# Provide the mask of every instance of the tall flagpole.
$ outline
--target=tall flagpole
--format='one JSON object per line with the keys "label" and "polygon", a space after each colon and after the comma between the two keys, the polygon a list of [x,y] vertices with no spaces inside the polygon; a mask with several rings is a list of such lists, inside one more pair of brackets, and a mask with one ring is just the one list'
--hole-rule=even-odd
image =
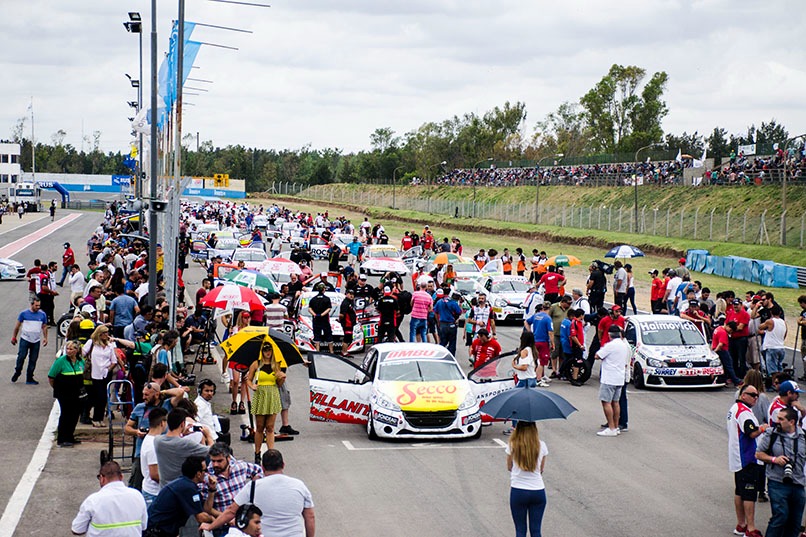
{"label": "tall flagpole", "polygon": [[158,237],[157,228],[157,214],[154,210],[153,203],[157,196],[158,154],[157,125],[157,81],[158,77],[157,64],[157,0],[151,0],[151,109],[150,114],[151,118],[150,141],[150,195],[149,214],[149,223],[148,227],[149,235],[148,272],[148,303],[153,307],[156,301],[157,287],[157,241]]}
{"label": "tall flagpole", "polygon": [[35,144],[34,121],[33,98],[31,95],[30,111],[31,109],[31,121],[32,137],[31,141],[32,149],[32,183],[36,183],[35,175],[36,171],[35,162]]}

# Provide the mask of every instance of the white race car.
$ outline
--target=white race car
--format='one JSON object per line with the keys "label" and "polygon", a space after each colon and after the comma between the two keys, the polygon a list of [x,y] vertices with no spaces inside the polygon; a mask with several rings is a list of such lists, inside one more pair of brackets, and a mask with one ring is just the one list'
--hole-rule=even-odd
{"label": "white race car", "polygon": [[530,285],[524,276],[496,275],[487,278],[478,284],[478,290],[487,293],[487,303],[491,304],[496,317],[496,321],[523,321],[525,311],[524,304],[529,294]]}
{"label": "white race car", "polygon": [[371,347],[360,367],[339,356],[309,352],[310,419],[316,421],[364,424],[369,438],[477,438],[481,435],[482,407],[492,396],[515,387],[510,354],[501,356],[466,376],[451,353],[442,346],[426,343],[383,343]]}
{"label": "white race car", "polygon": [[636,315],[628,318],[625,330],[625,337],[634,348],[633,381],[636,388],[657,387],[677,387],[681,388],[702,387],[721,387],[725,385],[724,372],[720,359],[711,349],[700,330],[691,321],[668,315]]}
{"label": "white race car", "polygon": [[17,280],[24,279],[27,272],[23,264],[11,259],[5,258],[0,258],[0,280],[7,280],[5,279]]}
{"label": "white race car", "polygon": [[238,248],[233,253],[231,257],[231,262],[236,265],[240,261],[244,261],[245,266],[247,269],[258,270],[268,258],[268,256],[264,250],[260,248]]}

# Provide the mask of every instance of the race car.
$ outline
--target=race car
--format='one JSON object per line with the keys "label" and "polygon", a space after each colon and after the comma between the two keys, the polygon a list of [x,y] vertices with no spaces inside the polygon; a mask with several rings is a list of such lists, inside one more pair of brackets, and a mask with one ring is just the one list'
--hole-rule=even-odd
{"label": "race car", "polygon": [[27,272],[23,264],[11,259],[5,258],[0,258],[0,280],[4,280],[8,279],[15,280],[24,279]]}
{"label": "race car", "polygon": [[308,248],[313,259],[317,260],[327,259],[329,246],[328,242],[319,235],[314,234],[309,237]]}
{"label": "race car", "polygon": [[487,278],[477,285],[478,291],[486,293],[488,302],[492,305],[497,321],[523,321],[525,310],[523,305],[529,293],[530,286],[526,278],[520,276],[496,275]]}
{"label": "race car", "polygon": [[721,387],[725,385],[724,372],[720,359],[710,348],[700,329],[691,321],[668,315],[635,315],[628,318],[625,330],[625,338],[634,348],[632,373],[634,386],[639,389],[650,387],[677,387],[681,388],[704,387]]}
{"label": "race car", "polygon": [[245,267],[249,269],[258,270],[267,259],[268,261],[268,256],[264,250],[260,248],[239,248],[234,251],[231,258],[231,262],[236,265],[240,261],[244,261]]}
{"label": "race car", "polygon": [[[295,342],[301,351],[316,351],[313,339],[313,320],[308,308],[311,299],[318,294],[315,292],[306,292],[301,295],[295,308],[297,312]],[[339,321],[339,311],[344,295],[336,292],[326,292],[325,294],[331,301],[332,306],[330,311],[329,320],[334,343],[334,352],[342,352],[344,331]],[[353,329],[353,340],[345,352],[352,353],[359,352],[364,349],[364,334],[362,324],[357,322]]]}
{"label": "race car", "polygon": [[370,349],[360,366],[343,357],[320,353],[309,353],[310,419],[314,421],[349,423],[365,425],[368,438],[478,438],[481,434],[482,406],[495,395],[515,387],[511,365],[512,353],[500,356],[467,375],[462,371],[453,355],[444,347],[428,343],[380,343]]}

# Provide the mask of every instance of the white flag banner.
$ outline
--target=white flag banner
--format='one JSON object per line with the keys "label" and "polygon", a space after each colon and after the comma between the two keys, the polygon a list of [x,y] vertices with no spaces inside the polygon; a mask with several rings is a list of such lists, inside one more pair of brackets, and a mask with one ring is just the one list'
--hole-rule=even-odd
{"label": "white flag banner", "polygon": [[675,156],[675,161],[678,162],[682,162],[682,152],[680,148],[676,157]]}
{"label": "white flag banner", "polygon": [[738,146],[738,153],[742,153],[746,156],[751,155],[755,155],[756,153],[756,145],[754,142],[753,144],[741,145]]}
{"label": "white flag banner", "polygon": [[132,129],[136,132],[140,134],[150,134],[150,127],[148,111],[145,107],[142,107],[135,117],[132,123]]}

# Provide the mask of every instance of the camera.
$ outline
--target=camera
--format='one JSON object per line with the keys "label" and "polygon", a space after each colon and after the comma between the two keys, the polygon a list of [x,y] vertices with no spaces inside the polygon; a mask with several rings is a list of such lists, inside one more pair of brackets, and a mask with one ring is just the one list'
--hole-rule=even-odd
{"label": "camera", "polygon": [[782,481],[782,482],[786,484],[793,484],[793,466],[791,462],[789,462],[783,467],[783,471],[784,475]]}
{"label": "camera", "polygon": [[140,427],[139,430],[140,432],[147,433],[149,432],[149,427]]}

